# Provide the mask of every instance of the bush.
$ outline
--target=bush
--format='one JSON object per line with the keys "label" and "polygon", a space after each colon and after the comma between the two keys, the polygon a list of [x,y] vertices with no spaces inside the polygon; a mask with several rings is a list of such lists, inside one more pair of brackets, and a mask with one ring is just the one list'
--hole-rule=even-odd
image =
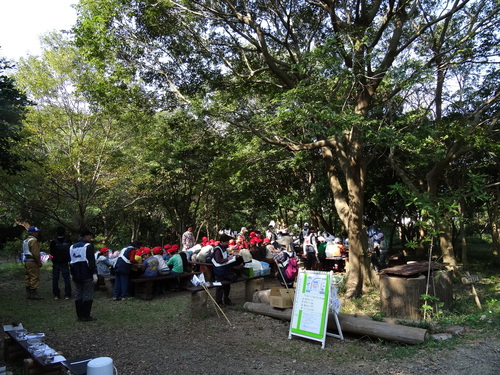
{"label": "bush", "polygon": [[22,241],[20,240],[16,240],[12,241],[9,241],[3,244],[1,251],[2,255],[3,256],[11,259],[14,258],[17,262],[19,259],[19,255],[22,251]]}

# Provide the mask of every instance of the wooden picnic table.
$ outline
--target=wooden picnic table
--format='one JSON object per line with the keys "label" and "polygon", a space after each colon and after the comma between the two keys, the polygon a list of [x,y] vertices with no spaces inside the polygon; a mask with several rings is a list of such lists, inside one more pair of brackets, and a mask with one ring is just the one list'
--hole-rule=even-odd
{"label": "wooden picnic table", "polygon": [[181,274],[171,274],[162,276],[150,277],[142,277],[128,280],[129,282],[135,285],[135,296],[140,299],[147,300],[153,299],[154,295],[154,286],[155,282],[178,279],[179,284],[181,280],[186,279],[191,280],[194,275],[199,275],[201,272],[185,272]]}
{"label": "wooden picnic table", "polygon": [[[4,332],[8,335],[4,339],[4,351],[6,360],[17,359],[23,359],[24,367],[24,374],[27,375],[38,374],[53,375],[60,374],[61,368],[60,362],[65,360],[65,358],[58,354],[56,361],[47,364],[42,356],[38,356],[28,350],[28,344],[26,339],[18,339],[16,333],[16,329],[6,329],[4,325]],[[18,328],[22,330],[22,327]]]}

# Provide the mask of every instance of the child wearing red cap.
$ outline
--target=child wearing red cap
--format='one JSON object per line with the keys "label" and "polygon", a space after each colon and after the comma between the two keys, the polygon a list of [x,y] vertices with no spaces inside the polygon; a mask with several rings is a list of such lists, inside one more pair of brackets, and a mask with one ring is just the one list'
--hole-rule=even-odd
{"label": "child wearing red cap", "polygon": [[158,276],[158,260],[154,256],[153,257],[149,248],[147,248],[143,251],[142,256],[142,265],[144,268],[144,273],[140,276],[141,278],[146,277],[154,277]]}
{"label": "child wearing red cap", "polygon": [[[182,274],[184,271],[183,261],[179,253],[179,246],[175,244],[170,247],[168,251],[170,258],[167,263],[167,265],[170,269],[170,274],[176,275],[177,274]],[[170,289],[172,291],[178,291],[178,283],[176,279],[172,284],[173,284]]]}
{"label": "child wearing red cap", "polygon": [[171,272],[165,261],[163,256],[163,252],[164,252],[161,246],[157,246],[153,248],[153,255],[158,261],[158,271],[159,275],[167,275]]}
{"label": "child wearing red cap", "polygon": [[109,258],[111,251],[110,249],[106,247],[102,247],[99,251],[99,253],[96,262],[97,268],[97,272],[98,276],[106,276],[111,274],[112,266],[113,268],[113,263]]}

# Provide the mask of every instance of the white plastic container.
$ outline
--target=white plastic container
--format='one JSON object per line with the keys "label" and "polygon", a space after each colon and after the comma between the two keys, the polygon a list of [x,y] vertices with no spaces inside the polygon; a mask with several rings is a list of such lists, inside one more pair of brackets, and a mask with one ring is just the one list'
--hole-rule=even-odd
{"label": "white plastic container", "polygon": [[113,371],[114,367],[112,358],[108,357],[99,357],[92,360],[88,362],[87,367],[87,375],[113,375]]}

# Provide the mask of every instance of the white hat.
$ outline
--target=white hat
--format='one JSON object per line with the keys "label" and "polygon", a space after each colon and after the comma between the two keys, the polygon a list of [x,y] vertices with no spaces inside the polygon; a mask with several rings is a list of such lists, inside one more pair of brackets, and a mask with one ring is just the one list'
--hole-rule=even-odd
{"label": "white hat", "polygon": [[376,236],[376,238],[380,240],[381,239],[385,236],[384,235],[382,232],[379,232]]}
{"label": "white hat", "polygon": [[309,225],[306,221],[304,224],[304,227],[308,227]]}
{"label": "white hat", "polygon": [[341,238],[337,237],[334,239],[335,244],[336,243],[342,243],[342,242]]}
{"label": "white hat", "polygon": [[326,241],[324,237],[323,236],[319,236],[318,239],[319,241],[324,242]]}

